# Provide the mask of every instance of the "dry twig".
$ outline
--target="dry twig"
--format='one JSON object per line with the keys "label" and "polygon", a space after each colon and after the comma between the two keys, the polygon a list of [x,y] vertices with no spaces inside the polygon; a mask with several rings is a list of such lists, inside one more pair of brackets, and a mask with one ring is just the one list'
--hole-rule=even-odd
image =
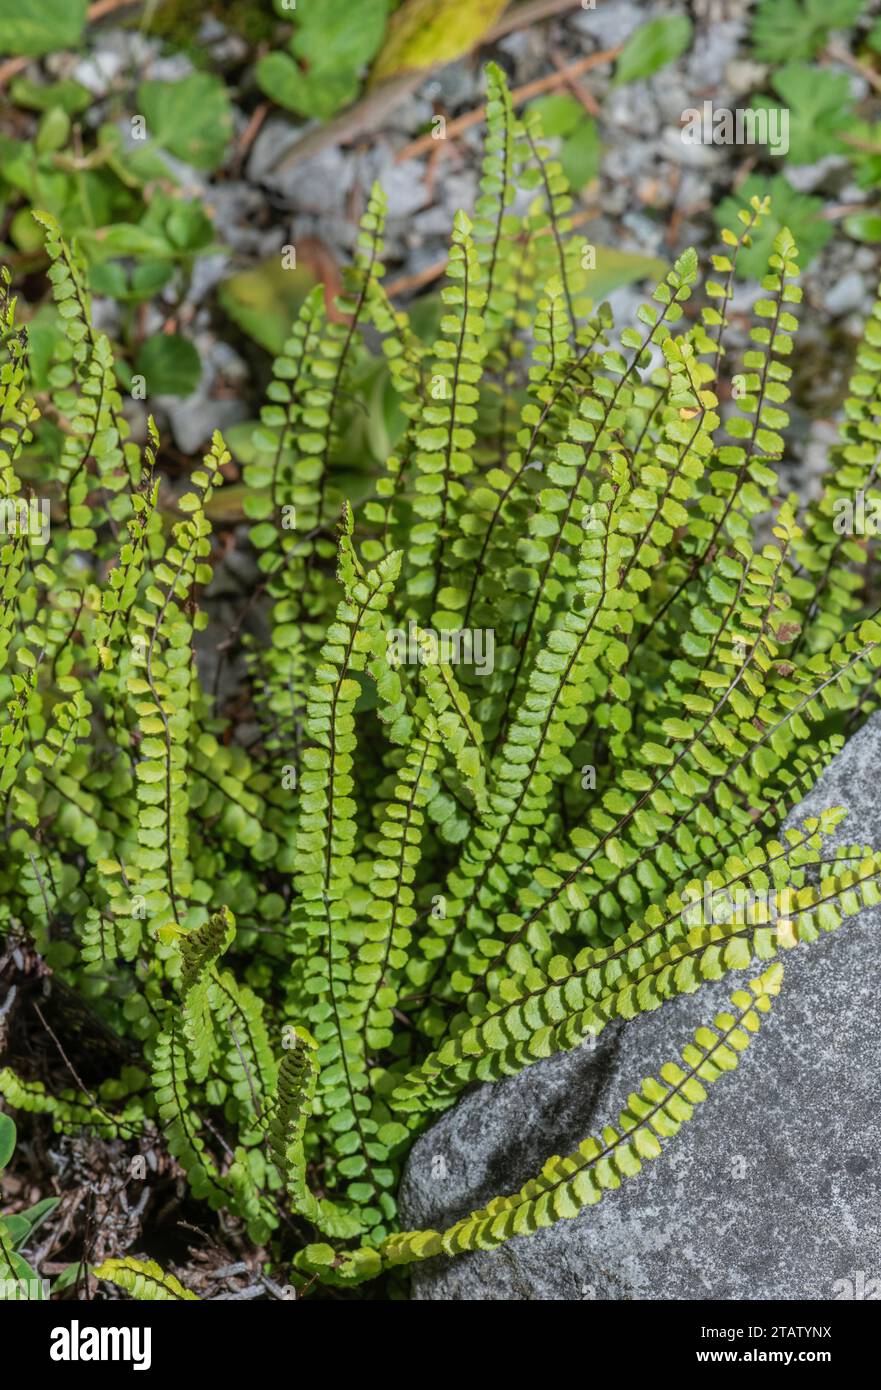
{"label": "dry twig", "polygon": [[[545,77],[531,81],[511,91],[512,104],[516,108],[534,97],[568,84],[582,74],[595,68],[612,62],[620,52],[621,45],[583,57]],[[448,123],[446,130],[446,138],[453,139],[467,130],[482,123],[485,117],[485,107],[481,106]],[[403,162],[419,156],[439,143],[433,134],[429,133],[410,143],[401,150],[396,158],[396,162]]]}
{"label": "dry twig", "polygon": [[[405,275],[391,281],[385,286],[386,292],[391,299],[421,289],[443,275],[447,266],[447,258],[444,258],[411,275]],[[601,210],[593,208],[585,208],[573,214],[570,220],[574,229],[599,216]],[[543,229],[538,235],[546,235],[548,229]]]}
{"label": "dry twig", "polygon": [[867,64],[862,62],[841,45],[834,42],[828,43],[823,56],[843,64],[866,79],[875,92],[881,92],[881,76],[871,67]]}

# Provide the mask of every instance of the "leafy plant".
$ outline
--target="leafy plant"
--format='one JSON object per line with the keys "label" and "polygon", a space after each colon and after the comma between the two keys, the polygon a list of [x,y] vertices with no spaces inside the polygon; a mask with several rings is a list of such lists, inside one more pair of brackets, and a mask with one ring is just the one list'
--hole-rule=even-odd
{"label": "leafy plant", "polygon": [[0,30],[3,36],[4,52],[17,55],[37,56],[77,44],[85,24],[88,0],[0,0]]}
{"label": "leafy plant", "polygon": [[869,122],[855,121],[848,128],[844,136],[851,157],[854,163],[857,182],[864,188],[881,188],[881,122]]}
{"label": "leafy plant", "polygon": [[[20,103],[43,112],[33,142],[0,138],[0,198],[8,208],[10,241],[30,269],[45,264],[42,232],[33,215],[34,208],[50,212],[67,238],[75,238],[86,262],[85,279],[90,290],[114,300],[120,308],[119,376],[128,383],[134,370],[147,375],[151,391],[188,392],[198,380],[201,368],[192,345],[178,336],[140,341],[138,307],[168,289],[182,298],[186,293],[196,260],[216,249],[214,224],[199,201],[180,196],[163,149],[211,167],[222,154],[232,123],[224,87],[214,79],[197,76],[179,83],[143,84],[140,95],[155,127],[144,128],[144,137],[125,149],[121,132],[110,120],[99,126],[90,145],[77,126],[77,148],[72,148],[71,122],[90,95],[73,82],[40,85],[30,79],[12,89]],[[58,314],[42,305],[33,325],[37,390],[48,384],[39,374],[37,356],[48,362],[64,332]]]}
{"label": "leafy plant", "polygon": [[[0,1216],[0,1300],[23,1301],[41,1301],[44,1297],[43,1282],[21,1253],[21,1249],[27,1246],[39,1226],[59,1204],[59,1198],[46,1198],[24,1211]],[[16,1127],[10,1116],[0,1111],[0,1175],[8,1165],[13,1155],[16,1142]]]}
{"label": "leafy plant", "polygon": [[[878,131],[866,102],[861,103],[859,117],[853,103],[850,71],[837,72],[801,60],[814,58],[826,44],[830,29],[849,27],[859,16],[863,7],[861,0],[846,0],[831,8],[800,0],[770,1],[757,7],[753,35],[756,57],[784,64],[770,73],[768,82],[787,114],[789,148],[784,153],[793,164],[810,164],[830,155],[846,155],[853,161],[855,178],[864,189],[881,186]],[[806,256],[819,228],[816,223],[806,238],[800,233],[800,217],[813,221],[806,205],[798,205],[796,192],[780,188],[774,198],[775,207],[793,229]],[[857,71],[865,70],[870,82],[869,102],[873,101],[873,30],[866,37],[868,53],[859,40],[850,39],[848,52],[830,49],[828,56]],[[842,223],[847,234],[859,241],[878,241],[881,225],[876,209],[869,208],[848,215]],[[754,95],[751,104],[754,109],[767,112],[777,107],[777,102],[767,94]]]}
{"label": "leafy plant", "polygon": [[858,18],[864,6],[864,0],[832,0],[831,4],[823,0],[760,0],[754,16],[752,35],[756,53],[761,60],[773,63],[812,58],[825,44],[831,30],[847,28]]}
{"label": "leafy plant", "polygon": [[691,44],[693,33],[692,21],[685,15],[674,15],[648,21],[633,32],[624,45],[616,65],[615,82],[620,84],[649,77],[665,65],[681,56]]}
{"label": "leafy plant", "polygon": [[[842,149],[839,134],[849,121],[850,83],[846,74],[834,73],[802,63],[789,63],[772,74],[771,85],[789,112],[789,159],[795,163],[809,163]],[[751,104],[758,109],[767,109],[776,105],[769,98],[756,97]]]}
{"label": "leafy plant", "polygon": [[137,97],[138,106],[145,118],[150,136],[164,149],[197,168],[211,170],[221,163],[232,132],[232,110],[223,79],[206,73],[195,73],[175,81],[144,81],[139,87]]}
{"label": "leafy plant", "polygon": [[[244,474],[250,540],[261,572],[268,640],[246,643],[247,689],[258,734],[247,746],[199,671],[212,552],[210,516],[230,455],[218,434],[166,530],[157,509],[156,430],[141,450],[128,438],[108,341],[92,324],[83,272],[51,216],[41,216],[67,349],[48,374],[61,445],[53,460],[36,452],[30,349],[7,291],[2,306],[0,489],[16,517],[32,492],[51,501],[51,533],[39,547],[20,524],[7,533],[2,559],[0,786],[9,848],[0,871],[0,929],[41,956],[81,1009],[140,1056],[90,1094],[19,1064],[0,1071],[0,1090],[11,1108],[138,1145],[164,1143],[197,1200],[245,1228],[267,1263],[306,1283],[354,1284],[436,1253],[485,1248],[577,1213],[659,1154],[750,1040],[781,984],[778,956],[881,900],[881,855],[857,844],[827,856],[823,842],[840,809],[781,832],[781,824],[841,746],[844,732],[878,706],[881,628],[868,600],[867,543],[837,526],[842,506],[878,501],[881,303],[873,305],[823,492],[801,515],[777,494],[799,291],[796,243],[786,226],[775,232],[744,360],[728,363],[728,314],[742,257],[754,257],[771,210],[756,196],[734,215],[696,314],[697,255],[686,250],[618,335],[607,305],[591,303],[591,261],[572,225],[570,190],[533,113],[518,121],[500,71],[490,66],[486,155],[476,216],[456,215],[438,333],[426,344],[382,290],[384,197],[374,190],[335,319],[311,291],[278,358]],[[757,960],[761,972],[663,1070],[624,1099],[618,1124],[446,1231],[401,1232],[394,1194],[413,1136],[473,1080],[492,1081]],[[379,336],[404,423],[395,449],[354,511],[347,494],[354,469],[338,452],[361,334]],[[127,1258],[97,1271],[137,1297],[187,1297],[172,1274]],[[729,376],[738,385],[725,418],[718,402]]]}
{"label": "leafy plant", "polygon": [[754,197],[767,197],[770,202],[770,215],[759,227],[749,246],[745,246],[737,262],[737,274],[743,278],[758,278],[771,253],[775,238],[781,229],[788,228],[797,239],[803,262],[808,264],[832,236],[833,229],[821,215],[823,204],[822,198],[798,192],[782,174],[767,180],[752,174],[731,196],[723,200],[713,214],[720,228],[729,225],[740,211],[748,210]]}
{"label": "leafy plant", "polygon": [[378,49],[385,31],[389,6],[388,0],[362,0],[355,8],[345,0],[327,0],[320,6],[303,5],[294,15],[276,0],[275,9],[285,19],[294,19],[294,31],[286,51],[275,51],[261,58],[257,66],[257,79],[265,93],[281,105],[304,116],[325,119],[356,98],[364,71]]}

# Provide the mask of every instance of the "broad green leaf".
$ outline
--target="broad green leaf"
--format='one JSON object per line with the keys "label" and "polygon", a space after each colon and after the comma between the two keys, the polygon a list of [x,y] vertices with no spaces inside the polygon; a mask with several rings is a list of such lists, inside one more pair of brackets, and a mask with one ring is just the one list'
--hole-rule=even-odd
{"label": "broad green leaf", "polygon": [[233,128],[231,105],[225,84],[220,78],[206,73],[195,73],[178,81],[145,81],[139,87],[137,96],[140,114],[145,117],[148,134],[173,155],[199,169],[212,170],[222,162]]}
{"label": "broad green leaf", "polygon": [[137,302],[150,299],[163,288],[174,273],[174,263],[170,260],[143,260],[127,265],[117,259],[92,264],[89,275],[89,286],[98,293],[125,302]]}
{"label": "broad green leaf", "polygon": [[201,376],[201,365],[197,350],[190,341],[177,334],[154,334],[143,343],[137,357],[135,371],[145,378],[147,395],[171,394],[181,396],[189,395],[197,386]]}
{"label": "broad green leaf", "polygon": [[687,15],[674,15],[651,20],[636,30],[625,43],[617,62],[614,79],[616,85],[649,77],[668,63],[673,61],[688,49],[692,38],[693,24]]}
{"label": "broad green leaf", "polygon": [[373,67],[370,81],[374,83],[407,71],[417,70],[449,62],[469,52],[495,22],[506,7],[508,0],[470,0],[466,5],[459,0],[406,0],[395,14],[385,43]]}
{"label": "broad green leaf", "polygon": [[14,1150],[16,1139],[16,1125],[10,1116],[4,1112],[0,1112],[0,1169],[6,1168]]}
{"label": "broad green leaf", "polygon": [[165,237],[145,229],[137,224],[122,222],[95,232],[85,229],[79,237],[90,260],[99,261],[116,257],[130,257],[164,259],[172,255],[173,251]]}
{"label": "broad green leaf", "polygon": [[[13,1301],[42,1301],[44,1297],[42,1281],[28,1262],[17,1251],[12,1251],[10,1259],[11,1271],[7,1269],[5,1260],[0,1268],[3,1276],[0,1280],[0,1300]],[[12,1243],[13,1237],[4,1219],[0,1216],[0,1232],[7,1247]]]}
{"label": "broad green leaf", "polygon": [[33,1233],[58,1206],[61,1201],[61,1197],[48,1197],[41,1200],[22,1212],[17,1214],[17,1218],[27,1223],[28,1233]]}
{"label": "broad green leaf", "polygon": [[35,149],[38,155],[51,154],[63,148],[69,138],[71,127],[70,117],[62,107],[56,106],[47,110],[40,121],[35,139]]}
{"label": "broad green leaf", "polygon": [[348,71],[304,71],[289,54],[274,51],[260,59],[256,68],[257,80],[263,92],[279,105],[301,115],[326,120],[340,108],[356,98],[359,83],[356,73]]}
{"label": "broad green leaf", "polygon": [[256,74],[261,88],[280,105],[312,118],[326,119],[356,96],[363,72],[376,53],[385,31],[389,0],[361,0],[354,6],[347,0],[324,0],[321,5],[303,4],[295,12],[279,10],[285,20],[294,19],[295,28],[290,43],[290,53],[276,52],[264,56],[257,65]]}
{"label": "broad green leaf", "polygon": [[564,140],[560,153],[560,161],[566,178],[574,189],[580,189],[598,174],[601,154],[601,146],[597,122],[590,117],[585,116],[575,130]]}
{"label": "broad green leaf", "polygon": [[566,93],[551,93],[537,99],[530,104],[528,109],[538,114],[544,134],[549,137],[571,134],[580,123],[585,113],[582,104],[574,97]]}
{"label": "broad green leaf", "polygon": [[587,275],[587,290],[595,302],[600,302],[615,289],[641,279],[657,280],[663,276],[668,268],[666,263],[655,258],[603,245],[598,245],[594,248],[596,265]]}
{"label": "broad green leaf", "polygon": [[[378,49],[384,33],[389,9],[389,0],[359,0],[355,6],[348,0],[322,0],[321,4],[301,3],[296,12],[294,33],[290,43],[291,52],[314,68],[323,69],[327,74],[335,68],[357,71],[371,61]],[[282,16],[288,20],[292,17],[289,9]]]}
{"label": "broad green leaf", "polygon": [[56,106],[60,107],[71,116],[78,114],[89,107],[93,99],[92,94],[80,83],[72,79],[66,79],[52,83],[41,83],[25,76],[21,76],[14,79],[10,86],[9,92],[10,98],[14,104],[38,111],[44,111]]}
{"label": "broad green leaf", "polygon": [[37,56],[77,46],[85,23],[88,0],[0,0],[0,51],[5,55]]}
{"label": "broad green leaf", "polygon": [[276,256],[259,264],[252,269],[239,272],[222,282],[217,293],[220,305],[242,330],[273,355],[280,353],[290,333],[290,327],[309,291],[315,284],[314,273],[304,265],[285,270],[280,257]]}
{"label": "broad green leaf", "polygon": [[881,213],[877,210],[867,210],[850,214],[844,218],[843,225],[845,232],[856,240],[864,242],[881,242]]}

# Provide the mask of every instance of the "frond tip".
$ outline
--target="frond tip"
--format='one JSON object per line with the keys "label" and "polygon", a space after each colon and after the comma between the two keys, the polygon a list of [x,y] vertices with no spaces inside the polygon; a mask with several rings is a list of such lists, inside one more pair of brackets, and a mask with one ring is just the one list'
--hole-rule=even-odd
{"label": "frond tip", "polygon": [[199,1301],[198,1296],[183,1286],[175,1276],[166,1272],[154,1261],[140,1261],[130,1256],[119,1259],[108,1259],[94,1269],[94,1273],[100,1279],[105,1280],[119,1287],[137,1301]]}

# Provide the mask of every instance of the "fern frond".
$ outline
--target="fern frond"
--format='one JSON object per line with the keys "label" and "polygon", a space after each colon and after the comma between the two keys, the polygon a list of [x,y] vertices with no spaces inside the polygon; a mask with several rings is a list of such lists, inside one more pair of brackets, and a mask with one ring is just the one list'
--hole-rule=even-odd
{"label": "fern frond", "polygon": [[[647,912],[645,919],[608,947],[586,947],[572,961],[558,954],[544,971],[514,957],[515,975],[501,982],[489,1012],[479,1015],[399,1083],[392,1101],[402,1109],[444,1108],[465,1083],[511,1074],[557,1051],[570,1049],[601,1030],[612,1017],[630,1018],[731,969],[747,967],[754,951],[763,960],[803,940],[816,939],[815,909],[821,922],[840,925],[840,911],[849,916],[877,899],[879,858],[860,847],[848,848],[816,888],[804,882],[804,865],[817,860],[820,835],[829,831],[832,821],[807,821],[804,832],[786,831],[786,845],[773,841],[765,850],[751,849],[745,859],[730,856],[723,871],[713,872],[703,883],[692,881]],[[724,921],[704,920],[705,902],[729,909]],[[849,859],[857,868],[843,867]]]}
{"label": "fern frond", "polygon": [[312,1110],[318,1070],[314,1058],[316,1043],[301,1030],[292,1036],[279,1068],[276,1101],[267,1135],[270,1152],[279,1174],[284,1181],[294,1209],[326,1234],[336,1238],[348,1238],[360,1233],[362,1227],[357,1217],[326,1200],[318,1200],[307,1186],[304,1135],[307,1122]]}
{"label": "fern frond", "polygon": [[498,1198],[440,1234],[423,1232],[392,1236],[382,1249],[390,1264],[406,1263],[435,1254],[458,1254],[468,1250],[492,1249],[514,1235],[528,1235],[561,1219],[571,1219],[642,1169],[643,1162],[661,1156],[665,1145],[693,1115],[695,1108],[707,1098],[706,1086],[735,1069],[780,988],[784,969],[777,963],[732,996],[732,1011],[716,1014],[712,1027],[703,1026],[682,1052],[682,1063],[666,1063],[658,1077],[645,1080],[629,1097],[616,1128],[608,1125],[600,1137],[588,1138],[567,1158],[550,1157],[539,1176],[527,1182],[515,1196]]}
{"label": "fern frond", "polygon": [[119,1259],[107,1259],[94,1269],[95,1277],[113,1284],[127,1293],[136,1301],[199,1301],[197,1295],[183,1286],[175,1276],[165,1271],[153,1260],[141,1261],[133,1257],[127,1256]]}
{"label": "fern frond", "polygon": [[[782,986],[783,968],[778,962],[731,997],[731,1010],[717,1013],[711,1026],[702,1026],[682,1051],[681,1062],[669,1062],[630,1095],[616,1126],[606,1126],[601,1136],[586,1138],[572,1155],[548,1158],[539,1175],[527,1181],[517,1194],[499,1197],[442,1232],[429,1230],[398,1233],[387,1238],[376,1252],[363,1249],[352,1255],[338,1255],[333,1262],[335,1281],[356,1283],[379,1272],[374,1268],[377,1257],[381,1266],[401,1265],[443,1254],[456,1255],[475,1250],[491,1250],[512,1237],[530,1235],[563,1219],[571,1219],[642,1170],[644,1162],[658,1158],[708,1095],[707,1087],[735,1069]],[[321,1271],[329,1262],[325,1247],[307,1247],[296,1261],[299,1269]]]}
{"label": "fern frond", "polygon": [[476,439],[472,427],[477,418],[476,405],[486,349],[482,313],[486,300],[483,272],[471,233],[471,222],[462,211],[455,218],[447,275],[455,282],[441,291],[447,312],[441,319],[441,334],[434,346],[429,395],[420,412],[415,440],[413,513],[419,519],[413,528],[405,582],[417,619],[425,616],[431,625],[444,629],[457,626],[456,609],[461,606],[459,594],[446,592],[443,584],[444,542],[451,519],[465,496],[464,479],[473,467],[470,451]]}

